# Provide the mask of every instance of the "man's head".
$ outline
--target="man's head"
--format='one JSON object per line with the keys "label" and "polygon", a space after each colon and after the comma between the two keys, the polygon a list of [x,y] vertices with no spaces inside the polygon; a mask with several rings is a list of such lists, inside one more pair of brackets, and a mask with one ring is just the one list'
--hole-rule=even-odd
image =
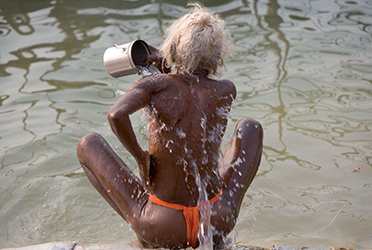
{"label": "man's head", "polygon": [[213,15],[204,9],[198,4],[189,4],[193,7],[190,13],[185,15],[171,24],[166,31],[165,38],[161,51],[167,65],[176,67],[178,73],[184,73],[189,74],[198,68],[207,70],[210,75],[218,75],[222,66],[224,66],[224,61],[229,55],[232,45],[229,39],[230,35],[226,29],[224,21],[216,15]]}

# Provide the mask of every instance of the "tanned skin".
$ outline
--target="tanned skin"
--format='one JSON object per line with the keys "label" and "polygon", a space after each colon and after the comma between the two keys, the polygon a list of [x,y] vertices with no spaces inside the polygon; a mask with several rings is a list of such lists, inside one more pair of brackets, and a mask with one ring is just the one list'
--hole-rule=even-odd
{"label": "tanned skin", "polygon": [[[192,75],[172,74],[161,65],[161,58],[157,57],[158,51],[151,46],[154,55],[147,58],[152,62],[164,73],[141,78],[112,106],[108,113],[108,119],[112,130],[123,145],[137,162],[140,175],[140,180],[117,155],[101,135],[91,133],[85,136],[79,142],[77,151],[79,160],[90,182],[121,217],[129,223],[137,235],[140,245],[147,248],[187,248],[186,224],[183,212],[152,203],[148,198],[150,193],[164,201],[189,206],[196,206],[199,196],[197,181],[198,175],[205,185],[208,200],[217,195],[222,188],[223,194],[211,207],[211,224],[213,228],[213,240],[215,248],[223,244],[223,238],[232,231],[237,219],[243,198],[257,171],[261,157],[263,132],[259,123],[251,119],[243,119],[238,122],[231,140],[222,156],[221,143],[229,117],[229,112],[236,95],[236,88],[230,80],[219,81],[208,78],[208,71],[198,68]],[[130,115],[142,109],[149,114],[149,132],[148,151],[141,148],[132,127]]]}

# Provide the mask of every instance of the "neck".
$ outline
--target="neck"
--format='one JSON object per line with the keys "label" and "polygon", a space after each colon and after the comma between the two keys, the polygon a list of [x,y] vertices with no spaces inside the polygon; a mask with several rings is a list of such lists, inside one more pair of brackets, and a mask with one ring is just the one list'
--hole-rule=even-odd
{"label": "neck", "polygon": [[208,71],[204,69],[196,68],[198,69],[194,70],[192,74],[194,75],[201,76],[206,76],[208,75]]}

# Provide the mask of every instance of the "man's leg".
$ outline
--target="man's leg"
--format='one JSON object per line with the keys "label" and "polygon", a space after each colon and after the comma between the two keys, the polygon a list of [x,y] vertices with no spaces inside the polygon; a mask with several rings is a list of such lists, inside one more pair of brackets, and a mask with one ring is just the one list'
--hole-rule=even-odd
{"label": "man's leg", "polygon": [[260,123],[252,119],[245,118],[239,121],[235,129],[233,137],[225,152],[223,160],[224,165],[220,170],[220,174],[225,184],[224,192],[228,194],[229,199],[236,210],[235,212],[237,217],[241,204],[247,190],[254,178],[258,169],[261,159],[262,150],[263,132]]}
{"label": "man's leg", "polygon": [[145,191],[141,182],[115,153],[108,144],[103,137],[95,133],[90,133],[82,138],[79,143],[77,149],[78,158],[88,178],[92,184],[97,190],[113,208],[116,212],[126,220],[130,224],[139,218],[142,206],[147,202],[148,196]]}

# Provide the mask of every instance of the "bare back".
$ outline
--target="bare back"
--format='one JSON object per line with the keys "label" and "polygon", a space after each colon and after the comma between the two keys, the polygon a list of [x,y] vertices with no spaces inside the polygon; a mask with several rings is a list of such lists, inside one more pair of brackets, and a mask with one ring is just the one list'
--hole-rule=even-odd
{"label": "bare back", "polygon": [[132,88],[142,88],[151,96],[151,103],[146,107],[151,116],[149,128],[149,152],[152,157],[152,162],[150,172],[151,188],[154,194],[161,199],[178,204],[195,206],[199,195],[197,184],[197,177],[209,179],[204,182],[208,183],[207,192],[210,198],[217,194],[222,186],[222,181],[218,173],[220,157],[220,146],[225,130],[231,106],[236,94],[234,85],[229,81],[218,81],[209,79],[202,75],[193,77],[181,75],[168,75],[162,74],[145,78]]}

